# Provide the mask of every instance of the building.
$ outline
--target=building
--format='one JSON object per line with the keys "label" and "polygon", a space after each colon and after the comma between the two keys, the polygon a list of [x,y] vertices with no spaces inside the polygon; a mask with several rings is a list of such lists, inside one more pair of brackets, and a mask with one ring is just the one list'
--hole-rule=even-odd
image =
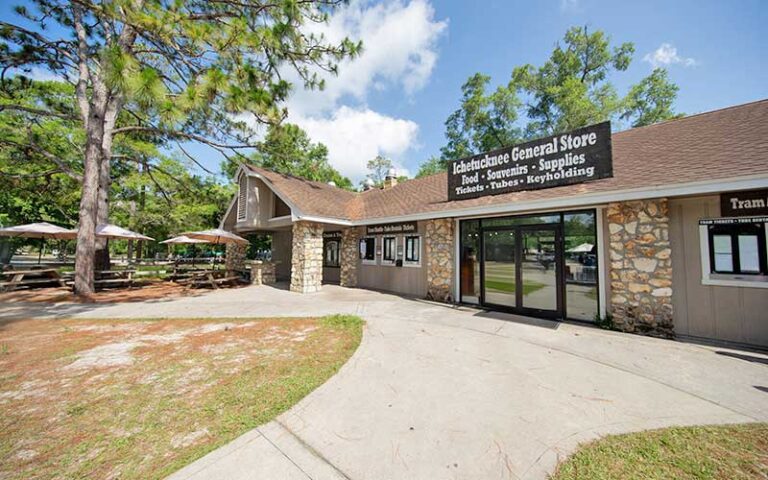
{"label": "building", "polygon": [[[768,347],[768,274],[766,236],[768,212],[768,99],[613,134],[605,124],[578,131],[556,152],[558,138],[549,139],[471,158],[449,172],[399,183],[390,177],[383,188],[356,193],[246,165],[238,171],[239,190],[221,226],[238,233],[272,232],[275,277],[289,281],[292,291],[317,292],[323,282],[395,292],[446,302],[459,302],[540,317],[593,321],[610,317],[618,329],[643,334],[707,339]],[[552,188],[519,188],[508,175]],[[504,193],[484,195],[490,180]],[[529,176],[550,169],[554,176]],[[584,170],[595,157],[594,169]],[[501,164],[506,173],[491,169]]]}

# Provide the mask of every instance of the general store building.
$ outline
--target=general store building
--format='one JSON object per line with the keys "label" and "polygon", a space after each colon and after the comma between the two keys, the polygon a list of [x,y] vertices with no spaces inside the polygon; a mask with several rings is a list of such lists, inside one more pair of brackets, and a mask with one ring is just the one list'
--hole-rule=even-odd
{"label": "general store building", "polygon": [[[247,165],[238,171],[238,191],[221,226],[238,234],[271,233],[273,249],[271,261],[253,267],[255,282],[289,281],[291,290],[306,293],[318,291],[324,283],[394,292],[449,303],[461,303],[538,317],[592,322],[610,317],[617,328],[628,332],[713,340],[768,347],[768,249],[766,242],[768,215],[768,99],[608,135],[609,161],[605,175],[548,188],[525,189],[496,194],[470,193],[469,198],[456,198],[456,176],[448,172],[400,183],[389,177],[383,187],[357,193]],[[242,252],[227,252],[232,261],[242,258]],[[499,176],[480,168],[481,176]]]}

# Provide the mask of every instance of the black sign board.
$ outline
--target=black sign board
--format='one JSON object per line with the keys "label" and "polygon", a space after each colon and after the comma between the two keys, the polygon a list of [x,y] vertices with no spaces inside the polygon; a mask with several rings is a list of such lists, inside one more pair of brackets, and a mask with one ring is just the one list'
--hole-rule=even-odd
{"label": "black sign board", "polygon": [[612,158],[610,121],[562,134],[548,137],[455,161],[448,166],[448,200],[460,200],[517,191],[550,188],[612,177]]}
{"label": "black sign board", "polygon": [[323,232],[323,238],[326,239],[341,239],[342,235],[340,231],[332,231],[330,232]]}
{"label": "black sign board", "polygon": [[759,216],[755,217],[741,217],[719,218],[715,218],[699,219],[699,225],[726,225],[741,224],[764,223],[768,223],[768,216]]}
{"label": "black sign board", "polygon": [[368,235],[381,234],[388,234],[411,233],[417,232],[417,222],[401,222],[403,223],[398,223],[375,225],[369,225],[366,230]]}
{"label": "black sign board", "polygon": [[747,191],[724,193],[720,195],[721,215],[729,217],[742,216],[768,215],[768,189],[762,189],[764,190]]}

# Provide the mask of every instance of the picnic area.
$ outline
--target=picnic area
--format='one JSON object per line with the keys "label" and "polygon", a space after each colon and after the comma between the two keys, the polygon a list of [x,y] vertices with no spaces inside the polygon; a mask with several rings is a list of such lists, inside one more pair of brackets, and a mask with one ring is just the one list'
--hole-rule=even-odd
{"label": "picnic area", "polygon": [[[74,295],[76,273],[72,262],[59,258],[49,263],[50,258],[46,257],[46,263],[42,262],[46,239],[52,239],[61,242],[71,241],[77,237],[77,230],[65,228],[44,222],[0,228],[0,238],[40,239],[36,263],[21,259],[0,266],[0,297],[8,301],[127,301],[188,294],[194,289],[215,289],[236,287],[250,282],[250,274],[247,270],[228,268],[217,263],[217,256],[210,260],[169,256],[165,259],[131,260],[127,262],[113,263],[109,269],[98,269],[93,272],[93,282],[95,293],[88,295]],[[223,230],[213,229],[202,231],[195,231],[173,237],[160,243],[168,245],[169,254],[176,245],[208,245],[247,244],[248,240]],[[97,237],[114,241],[133,241],[152,242],[154,238],[111,224],[97,226]],[[134,293],[138,288],[142,293]]]}

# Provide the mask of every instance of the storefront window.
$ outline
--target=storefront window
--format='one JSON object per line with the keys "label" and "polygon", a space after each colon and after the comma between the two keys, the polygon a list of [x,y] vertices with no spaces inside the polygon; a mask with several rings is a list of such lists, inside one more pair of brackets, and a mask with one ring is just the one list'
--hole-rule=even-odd
{"label": "storefront window", "polygon": [[383,254],[382,261],[388,263],[394,263],[396,255],[396,237],[383,237]]}
{"label": "storefront window", "polygon": [[762,223],[740,223],[742,224],[719,225],[709,226],[710,243],[710,253],[712,273],[745,274],[768,274],[768,261],[766,251],[765,229]]}
{"label": "storefront window", "polygon": [[480,220],[468,220],[461,222],[460,282],[461,302],[479,304],[480,292],[480,263],[479,259],[480,241]]}
{"label": "storefront window", "polygon": [[405,236],[405,262],[409,264],[418,264],[420,261],[420,236]]}
{"label": "storefront window", "polygon": [[368,237],[360,239],[360,248],[359,246],[360,259],[367,263],[371,263],[375,262],[375,237]]}
{"label": "storefront window", "polygon": [[584,212],[582,213],[567,213],[563,215],[564,225],[565,283],[566,313],[569,318],[592,321],[598,314],[598,267],[596,227],[595,212]]}

